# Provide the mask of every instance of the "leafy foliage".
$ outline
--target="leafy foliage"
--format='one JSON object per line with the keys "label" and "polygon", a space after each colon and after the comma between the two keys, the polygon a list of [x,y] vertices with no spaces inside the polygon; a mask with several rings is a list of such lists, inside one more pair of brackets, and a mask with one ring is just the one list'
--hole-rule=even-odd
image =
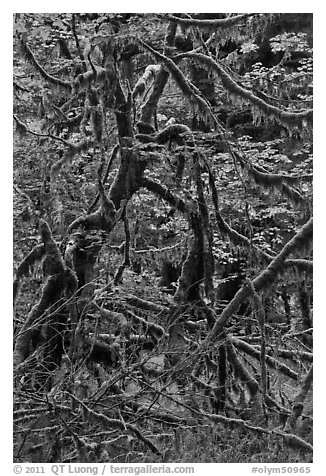
{"label": "leafy foliage", "polygon": [[14,456],[16,461],[43,462],[187,462],[311,462],[312,442],[311,388],[312,384],[312,55],[311,17],[307,14],[138,14],[126,13],[40,14],[15,14],[14,31],[14,173],[15,343]]}

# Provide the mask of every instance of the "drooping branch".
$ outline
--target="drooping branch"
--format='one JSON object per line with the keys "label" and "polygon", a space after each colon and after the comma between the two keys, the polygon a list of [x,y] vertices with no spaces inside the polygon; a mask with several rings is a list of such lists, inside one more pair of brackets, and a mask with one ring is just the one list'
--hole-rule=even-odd
{"label": "drooping branch", "polygon": [[[303,351],[294,351],[283,349],[277,349],[277,355],[282,358],[291,360],[296,363],[303,361],[305,361],[309,363],[311,363],[313,359],[313,355],[311,352]],[[273,352],[274,354],[274,349]]]}
{"label": "drooping branch", "polygon": [[[262,169],[257,166],[253,165],[249,168],[249,172],[257,183],[267,187],[280,186],[284,184],[284,183],[292,185],[296,183],[305,177],[299,176],[294,176],[282,174],[267,173]],[[306,178],[312,179],[312,176],[306,176]]]}
{"label": "drooping branch", "polygon": [[[235,230],[226,223],[224,219],[219,212],[216,215],[218,225],[221,232],[225,235],[236,245],[242,245],[247,247],[251,247],[264,261],[269,262],[275,257],[275,254],[270,254],[261,249],[257,246],[251,243],[249,238],[241,234]],[[290,268],[290,267],[298,269],[300,271],[304,271],[310,274],[314,273],[313,272],[313,262],[305,259],[287,259],[284,263],[285,268]]]}
{"label": "drooping branch", "polygon": [[265,428],[255,425],[253,425],[243,419],[226,417],[227,416],[208,413],[182,403],[170,395],[162,391],[162,395],[170,400],[179,404],[183,407],[186,408],[193,414],[208,420],[214,424],[221,425],[224,427],[234,428],[238,428],[242,430],[247,430],[254,434],[262,436],[262,435],[279,437],[283,439],[283,443],[287,446],[311,452],[313,449],[311,444],[291,433],[284,432],[277,429]]}
{"label": "drooping branch", "polygon": [[[294,184],[304,177],[292,176],[284,174],[279,174],[267,173],[264,171],[259,169],[257,166],[251,165],[248,171],[249,175],[253,177],[256,183],[265,187],[274,187],[278,188],[281,192],[289,198],[296,204],[305,203],[306,201],[299,191],[288,185],[289,184]],[[308,177],[309,179],[312,177]]]}
{"label": "drooping branch", "polygon": [[[247,430],[251,433],[261,436],[265,435],[268,436],[274,436],[277,438],[282,438],[284,444],[287,446],[311,452],[313,448],[311,444],[291,433],[286,433],[277,429],[265,428],[255,425],[253,425],[243,419],[237,418],[233,418],[222,415],[213,414],[205,412],[185,404],[177,400],[169,394],[163,391],[161,391],[163,396],[187,409],[193,414],[205,419],[215,424],[234,429],[234,428],[238,428],[242,430]],[[147,383],[146,386],[151,387]]]}
{"label": "drooping branch", "polygon": [[103,103],[100,99],[99,95],[95,87],[90,86],[87,91],[87,100],[89,105],[90,115],[90,119],[93,129],[93,133],[96,140],[97,144],[101,144],[103,136],[104,128],[104,121],[105,113]]}
{"label": "drooping branch", "polygon": [[283,125],[289,128],[297,127],[302,128],[307,124],[312,124],[313,114],[312,109],[296,112],[284,110],[269,104],[262,99],[256,96],[250,91],[239,85],[219,63],[209,56],[201,53],[185,53],[177,57],[189,58],[209,69],[217,74],[221,80],[223,85],[228,92],[242,99],[247,102],[252,106],[258,108],[261,112],[274,118],[280,122]]}
{"label": "drooping branch", "polygon": [[227,224],[221,215],[219,210],[218,195],[217,190],[215,184],[215,179],[213,174],[209,167],[207,166],[209,177],[209,183],[212,195],[212,198],[215,210],[216,220],[219,228],[222,234],[230,238],[233,243],[237,245],[243,245],[250,248],[254,249],[257,254],[262,257],[266,261],[268,262],[274,257],[250,242],[250,239],[235,230]]}
{"label": "drooping branch", "polygon": [[[235,245],[242,245],[247,247],[251,247],[264,261],[269,262],[275,257],[275,254],[271,254],[266,252],[255,245],[251,243],[250,239],[236,231],[231,226],[226,223],[224,219],[221,215],[219,210],[217,190],[215,184],[213,175],[210,169],[208,167],[209,180],[216,217],[217,223],[222,234],[226,235]],[[313,262],[308,260],[302,259],[287,259],[284,263],[285,267],[294,267],[301,271],[305,271],[311,275],[313,271]]]}
{"label": "drooping branch", "polygon": [[243,235],[238,232],[226,223],[219,211],[216,215],[217,223],[222,234],[228,236],[232,242],[236,245],[243,245],[247,247],[252,248],[260,257],[264,259],[264,261],[270,262],[273,257],[274,256],[266,252],[255,245],[251,243],[250,239]]}
{"label": "drooping branch", "polygon": [[[279,372],[294,380],[298,380],[298,373],[294,371],[287,365],[268,355],[266,355],[266,363],[270,368],[274,369]],[[236,338],[231,336],[231,341],[235,347],[258,360],[259,362],[261,359],[261,352],[257,349],[241,339]]]}
{"label": "drooping branch", "polygon": [[286,259],[289,254],[295,251],[299,251],[300,249],[305,248],[311,243],[313,235],[313,218],[310,219],[299,231],[283,248],[279,254],[277,255],[263,272],[253,280],[253,284],[257,292],[265,288],[274,281],[278,273],[283,266]]}
{"label": "drooping branch", "polygon": [[247,368],[243,365],[238,357],[233,344],[231,340],[227,338],[227,343],[226,347],[227,349],[228,360],[232,366],[235,377],[240,379],[244,385],[248,388],[248,389],[252,398],[253,397],[260,392],[260,387],[258,382],[250,373]]}
{"label": "drooping branch", "polygon": [[285,445],[291,447],[298,448],[307,451],[311,452],[313,450],[312,445],[295,435],[277,430],[262,428],[264,427],[254,426],[241,419],[229,418],[222,415],[207,414],[200,412],[204,416],[217,424],[221,424],[225,426],[237,427],[238,428],[246,429],[258,435],[273,435],[278,436],[282,438]]}
{"label": "drooping branch", "polygon": [[260,15],[253,13],[243,14],[237,15],[230,17],[215,19],[203,19],[189,18],[181,17],[169,14],[162,17],[163,19],[166,18],[172,22],[178,23],[182,25],[191,27],[192,26],[200,28],[205,28],[209,27],[221,29],[224,28],[232,27],[237,24],[246,19],[255,15]]}
{"label": "drooping branch", "polygon": [[[284,266],[285,260],[290,253],[297,251],[306,246],[312,241],[313,221],[312,217],[291,240],[285,245],[281,251],[269,264],[264,271],[251,282],[257,292],[266,288],[274,282],[278,274]],[[220,316],[216,321],[212,330],[205,340],[204,343],[205,345],[212,341],[221,333],[231,317],[235,314],[240,306],[250,295],[250,285],[246,281],[230,302],[224,309]]]}
{"label": "drooping branch", "polygon": [[88,50],[86,55],[91,69],[77,75],[74,81],[73,85],[73,89],[75,93],[79,92],[86,89],[93,84],[97,83],[98,84],[105,84],[110,78],[112,81],[112,85],[114,82],[114,74],[112,74],[111,70],[102,67],[97,65],[95,66],[92,61],[91,56],[91,50],[92,49]]}
{"label": "drooping branch", "polygon": [[186,204],[181,198],[177,197],[166,187],[160,184],[159,182],[153,181],[144,177],[141,181],[141,185],[162,198],[167,201],[170,205],[174,207],[182,213],[185,213],[187,209]]}
{"label": "drooping branch", "polygon": [[48,74],[40,64],[29,46],[27,42],[21,40],[21,44],[22,50],[26,58],[32,63],[35,68],[41,75],[41,76],[52,84],[62,87],[69,90],[69,92],[72,88],[72,87],[71,83],[67,81],[64,81],[49,74]]}

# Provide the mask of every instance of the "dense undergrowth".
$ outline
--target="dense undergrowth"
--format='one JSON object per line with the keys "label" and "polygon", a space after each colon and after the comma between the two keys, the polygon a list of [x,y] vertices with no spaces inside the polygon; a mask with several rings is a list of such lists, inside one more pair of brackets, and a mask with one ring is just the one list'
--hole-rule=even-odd
{"label": "dense undergrowth", "polygon": [[265,14],[180,16],[151,14],[16,14],[15,19],[14,70],[14,266],[14,460],[20,462],[246,462],[287,463],[312,462],[312,92],[311,88],[312,60],[311,16],[300,14]]}

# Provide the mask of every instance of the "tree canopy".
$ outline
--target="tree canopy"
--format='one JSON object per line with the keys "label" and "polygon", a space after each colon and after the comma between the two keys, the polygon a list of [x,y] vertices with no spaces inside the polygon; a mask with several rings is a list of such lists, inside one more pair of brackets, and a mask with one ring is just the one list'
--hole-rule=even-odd
{"label": "tree canopy", "polygon": [[16,461],[41,462],[310,462],[312,457],[312,79],[312,14],[222,13],[173,14],[125,13],[23,13],[14,15],[14,382],[14,457]]}

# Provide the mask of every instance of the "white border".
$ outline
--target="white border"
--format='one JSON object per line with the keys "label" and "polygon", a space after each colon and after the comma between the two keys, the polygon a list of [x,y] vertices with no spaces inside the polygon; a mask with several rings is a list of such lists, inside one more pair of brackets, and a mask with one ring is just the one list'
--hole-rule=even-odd
{"label": "white border", "polygon": [[[1,454],[0,467],[3,474],[12,474],[12,297],[12,153],[12,15],[16,12],[104,12],[109,11],[134,12],[209,12],[222,11],[223,4],[216,2],[165,1],[161,4],[150,2],[92,2],[88,4],[75,1],[57,1],[52,4],[43,1],[14,1],[2,6],[1,44],[1,79],[2,105],[0,130],[2,147],[0,160],[1,168],[0,176],[1,206],[0,218],[2,230],[0,234],[1,270],[1,302],[2,336],[0,361],[1,365],[0,380],[2,389],[1,394]],[[314,104],[315,108],[314,121],[314,213],[315,217],[314,236],[314,294],[315,322],[314,342],[315,346],[314,385],[315,441],[314,462],[312,466],[312,474],[320,475],[325,474],[325,400],[326,396],[324,381],[326,377],[325,366],[325,322],[326,316],[324,299],[326,282],[325,259],[325,248],[326,230],[324,226],[326,198],[324,192],[326,188],[325,151],[326,129],[325,112],[325,87],[326,81],[324,65],[326,61],[325,45],[326,25],[326,10],[322,2],[294,2],[274,1],[268,5],[258,1],[245,3],[229,1],[224,3],[229,11],[277,12],[314,13]],[[215,465],[209,464],[204,467],[205,474],[215,474],[219,470],[223,474],[249,474],[252,465],[240,464]],[[204,465],[195,465],[198,469],[195,474],[200,474]],[[280,466],[271,464],[267,466]]]}

